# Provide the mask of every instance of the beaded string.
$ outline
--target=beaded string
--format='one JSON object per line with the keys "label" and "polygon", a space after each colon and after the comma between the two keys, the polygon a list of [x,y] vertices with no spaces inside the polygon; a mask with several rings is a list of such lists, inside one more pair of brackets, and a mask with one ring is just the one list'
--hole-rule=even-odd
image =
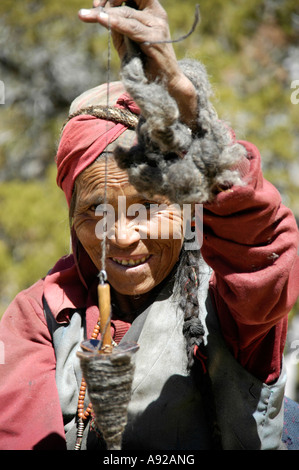
{"label": "beaded string", "polygon": [[[77,437],[75,446],[73,450],[80,450],[82,442],[83,435],[86,423],[92,411],[92,406],[90,402],[85,411],[84,410],[84,405],[86,390],[87,386],[84,377],[82,377],[80,389],[79,393],[77,409],[78,421]],[[100,322],[98,321],[94,328],[93,332],[90,339],[97,339],[98,335],[100,331]]]}

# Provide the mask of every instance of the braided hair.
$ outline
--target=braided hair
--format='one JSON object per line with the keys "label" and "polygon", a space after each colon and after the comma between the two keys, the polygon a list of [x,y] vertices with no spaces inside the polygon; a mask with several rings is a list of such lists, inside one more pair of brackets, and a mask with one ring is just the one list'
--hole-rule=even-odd
{"label": "braided hair", "polygon": [[[204,341],[205,329],[200,317],[200,310],[198,297],[198,293],[200,282],[200,272],[203,261],[201,255],[200,250],[189,250],[183,245],[177,270],[174,291],[180,308],[184,315],[183,332],[186,342],[186,350],[188,361],[188,367],[193,380],[201,394],[202,397],[208,425],[212,442],[213,449],[217,450],[221,450],[221,436],[217,420],[212,385],[206,363],[207,357],[206,347]],[[196,359],[194,352],[196,347],[200,360]]]}

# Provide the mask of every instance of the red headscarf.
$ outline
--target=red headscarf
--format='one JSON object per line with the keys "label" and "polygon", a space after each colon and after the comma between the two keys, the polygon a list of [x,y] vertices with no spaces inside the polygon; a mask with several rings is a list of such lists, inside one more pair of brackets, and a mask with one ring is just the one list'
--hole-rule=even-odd
{"label": "red headscarf", "polygon": [[[69,206],[71,199],[75,180],[80,173],[98,158],[108,145],[117,140],[117,144],[128,145],[132,145],[136,135],[134,131],[128,130],[128,127],[122,124],[104,120],[90,115],[79,115],[71,119],[66,125],[63,131],[56,156],[57,168],[57,183],[64,191]],[[70,110],[70,114],[91,105],[103,105],[107,104],[107,83],[86,92],[79,96],[72,104]],[[123,109],[128,109],[136,115],[140,114],[140,110],[129,95],[125,91],[121,82],[112,82],[109,86],[109,104]]]}

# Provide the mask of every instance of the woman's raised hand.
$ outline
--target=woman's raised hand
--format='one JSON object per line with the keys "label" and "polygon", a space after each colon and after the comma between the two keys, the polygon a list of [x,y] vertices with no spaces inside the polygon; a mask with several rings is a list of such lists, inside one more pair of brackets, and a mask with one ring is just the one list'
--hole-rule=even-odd
{"label": "woman's raised hand", "polygon": [[125,2],[121,0],[94,0],[92,9],[87,10],[83,9],[79,11],[79,18],[85,22],[97,22],[103,26],[111,29],[114,46],[121,60],[127,55],[127,43],[123,38],[127,37],[132,41],[138,44],[145,58],[145,72],[149,80],[154,80],[158,78],[162,78],[170,93],[177,101],[181,114],[181,118],[192,127],[191,123],[196,119],[197,109],[197,103],[196,94],[193,85],[181,71],[171,41],[167,13],[157,0],[129,0]]}

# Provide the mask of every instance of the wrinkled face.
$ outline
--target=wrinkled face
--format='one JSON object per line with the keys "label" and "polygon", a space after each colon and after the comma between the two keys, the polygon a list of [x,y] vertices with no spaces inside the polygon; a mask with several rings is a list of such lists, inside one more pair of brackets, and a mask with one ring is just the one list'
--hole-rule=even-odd
{"label": "wrinkled face", "polygon": [[[96,161],[81,174],[76,181],[76,200],[73,219],[73,225],[78,238],[98,270],[102,270],[102,244],[104,225],[106,220],[106,269],[109,283],[117,292],[127,295],[139,295],[148,292],[166,278],[178,260],[183,241],[183,219],[180,209],[175,205],[171,205],[166,198],[158,197],[150,201],[136,191],[129,182],[127,172],[119,168],[111,156],[108,160],[107,171],[106,194],[107,206],[103,206],[105,199],[105,159]],[[102,217],[106,208],[106,219]]]}

